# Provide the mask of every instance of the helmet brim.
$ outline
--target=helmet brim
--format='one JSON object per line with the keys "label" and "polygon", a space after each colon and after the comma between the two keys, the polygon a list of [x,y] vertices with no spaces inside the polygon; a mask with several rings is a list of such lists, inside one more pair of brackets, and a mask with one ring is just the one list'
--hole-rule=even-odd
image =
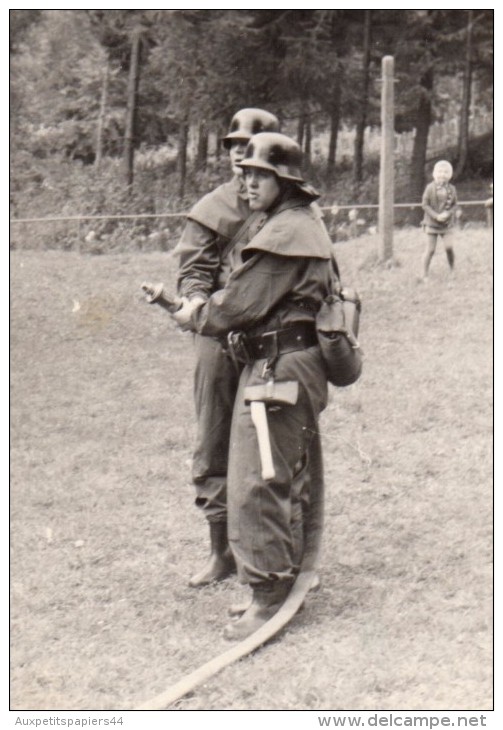
{"label": "helmet brim", "polygon": [[321,195],[311,184],[303,182],[305,183],[297,183],[298,189],[307,197],[314,201],[320,198]]}
{"label": "helmet brim", "polygon": [[251,136],[243,135],[243,133],[239,131],[236,131],[225,136],[221,138],[221,140],[225,149],[229,150],[233,141],[240,141],[246,144],[251,140]]}
{"label": "helmet brim", "polygon": [[249,168],[262,169],[274,173],[278,178],[302,184],[306,184],[302,177],[292,175],[287,172],[286,165],[274,165],[262,160],[244,160],[237,164],[237,166],[243,169]]}

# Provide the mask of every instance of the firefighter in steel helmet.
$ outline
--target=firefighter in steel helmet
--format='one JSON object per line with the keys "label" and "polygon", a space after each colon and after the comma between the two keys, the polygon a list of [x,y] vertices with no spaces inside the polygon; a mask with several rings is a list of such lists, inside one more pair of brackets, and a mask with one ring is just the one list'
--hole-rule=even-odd
{"label": "firefighter in steel helmet", "polygon": [[[305,538],[309,536],[310,511],[323,493],[323,474],[318,419],[327,402],[327,377],[316,334],[315,317],[331,287],[332,244],[312,204],[319,194],[304,180],[301,171],[301,151],[297,143],[282,134],[266,132],[253,136],[239,165],[243,169],[250,208],[263,216],[251,239],[241,250],[241,265],[234,270],[222,290],[207,298],[194,299],[173,315],[179,325],[208,337],[229,338],[230,346],[242,366],[232,421],[228,476],[228,538],[240,580],[252,588],[252,599],[240,617],[225,628],[226,639],[240,640],[254,632],[276,613],[287,596],[298,573],[305,553]],[[251,391],[266,404],[272,468],[266,474],[260,436],[252,417]],[[294,383],[299,390],[290,399],[282,397],[286,385]]]}
{"label": "firefighter in steel helmet", "polygon": [[[196,445],[193,456],[192,477],[196,491],[196,505],[201,509],[209,524],[210,538],[210,554],[208,560],[189,580],[189,586],[198,587],[224,578],[235,569],[234,559],[228,546],[226,493],[230,424],[239,375],[239,371],[218,339],[208,336],[195,335],[196,360],[194,390],[197,425]],[[198,201],[189,213],[187,223],[176,251],[179,256],[177,293],[188,302],[197,297],[207,299],[217,290],[224,286],[239,257],[236,235],[241,229],[244,240],[247,234],[242,229],[250,214],[246,189],[239,164],[243,159],[247,144],[253,134],[265,131],[275,131],[279,129],[278,119],[268,111],[256,108],[245,108],[237,112],[231,121],[228,133],[222,141],[228,151],[233,175],[231,180],[221,185]]]}

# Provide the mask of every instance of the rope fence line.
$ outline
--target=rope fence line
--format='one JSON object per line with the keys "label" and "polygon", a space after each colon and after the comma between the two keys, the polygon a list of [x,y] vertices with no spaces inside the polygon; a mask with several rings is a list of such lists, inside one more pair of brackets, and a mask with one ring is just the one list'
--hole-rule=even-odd
{"label": "rope fence line", "polygon": [[186,217],[189,213],[167,213],[163,214],[134,214],[112,215],[71,216],[63,217],[59,216],[36,218],[10,219],[10,223],[21,223],[67,221],[97,220],[142,219],[171,218]]}
{"label": "rope fence line", "polygon": [[[10,224],[25,223],[35,223],[73,221],[96,220],[122,220],[129,219],[136,220],[145,219],[174,218],[187,217],[188,212],[180,212],[178,213],[140,214],[108,215],[60,216],[34,218],[27,218],[9,219]],[[324,206],[320,206],[322,211],[327,211],[331,212],[335,215],[342,210],[365,209],[379,209],[379,204],[367,204],[341,205],[334,203],[335,204]],[[459,201],[457,205],[460,207],[465,206],[485,206],[487,200],[478,200],[476,201]],[[395,208],[416,208],[421,207],[421,203],[399,203],[392,206]]]}
{"label": "rope fence line", "polygon": [[[324,206],[320,209],[330,211],[335,208],[337,211],[347,209],[378,209],[380,204],[367,204],[339,205],[335,203],[331,206]],[[481,200],[477,201],[458,201],[456,206],[466,206],[485,205],[486,200]],[[393,205],[394,208],[418,208],[422,207],[422,203],[398,203]]]}

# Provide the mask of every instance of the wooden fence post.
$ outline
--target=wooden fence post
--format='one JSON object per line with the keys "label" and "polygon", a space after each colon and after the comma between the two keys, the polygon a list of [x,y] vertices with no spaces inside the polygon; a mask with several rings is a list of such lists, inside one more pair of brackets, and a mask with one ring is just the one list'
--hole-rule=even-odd
{"label": "wooden fence post", "polygon": [[393,257],[393,216],[394,192],[394,57],[385,55],[382,60],[381,124],[381,141],[380,164],[379,193],[379,221],[378,225],[381,242],[381,261],[387,261]]}

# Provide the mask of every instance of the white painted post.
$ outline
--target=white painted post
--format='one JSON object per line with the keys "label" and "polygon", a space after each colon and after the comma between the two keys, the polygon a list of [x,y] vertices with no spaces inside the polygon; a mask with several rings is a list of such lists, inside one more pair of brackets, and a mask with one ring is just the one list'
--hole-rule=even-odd
{"label": "white painted post", "polygon": [[394,194],[394,67],[394,57],[385,55],[382,60],[381,124],[380,178],[379,183],[379,231],[381,239],[381,260],[386,261],[393,257],[393,216]]}

